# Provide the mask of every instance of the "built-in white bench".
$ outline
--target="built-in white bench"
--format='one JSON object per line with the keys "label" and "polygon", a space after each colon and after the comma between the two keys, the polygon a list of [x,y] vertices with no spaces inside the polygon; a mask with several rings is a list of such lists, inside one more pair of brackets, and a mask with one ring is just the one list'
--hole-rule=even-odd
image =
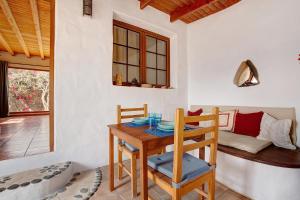
{"label": "built-in white bench", "polygon": [[[222,145],[218,145],[217,166],[217,180],[236,191],[253,199],[260,200],[264,200],[268,199],[277,200],[287,199],[292,200],[298,200],[300,195],[299,184],[300,186],[300,150],[298,147],[295,151],[276,147],[272,145],[260,151],[256,154],[249,153],[238,149]],[[296,143],[296,116],[294,108],[277,108],[255,107],[229,106],[219,106],[221,111],[224,111],[236,109],[243,113],[257,112],[262,111],[270,114],[278,119],[293,119],[293,127],[291,133],[291,137],[294,143]],[[209,112],[212,106],[194,105],[190,107],[192,111],[202,108],[205,112]]]}

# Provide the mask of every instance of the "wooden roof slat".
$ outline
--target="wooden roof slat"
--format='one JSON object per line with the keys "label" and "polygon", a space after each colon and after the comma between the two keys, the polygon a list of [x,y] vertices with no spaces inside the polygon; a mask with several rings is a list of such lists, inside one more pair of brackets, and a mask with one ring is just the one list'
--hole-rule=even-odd
{"label": "wooden roof slat", "polygon": [[[218,12],[223,10],[239,2],[241,0],[153,0],[149,2],[146,6],[148,6],[149,5],[169,15],[170,15],[170,20],[171,22],[175,21],[179,19],[184,22],[186,23],[190,23]],[[142,3],[142,0],[140,0],[140,3]],[[145,3],[148,0],[144,0]]]}
{"label": "wooden roof slat", "polygon": [[153,0],[140,0],[140,8],[143,9],[149,5]]}
{"label": "wooden roof slat", "polygon": [[14,55],[14,52],[10,46],[5,39],[1,33],[0,34],[0,42],[8,52],[12,55]]}
{"label": "wooden roof slat", "polygon": [[40,53],[41,58],[43,59],[45,58],[44,53],[42,37],[40,23],[39,13],[38,10],[37,1],[35,0],[30,0],[30,1],[32,12],[33,19],[36,33],[36,35],[38,42]]}
{"label": "wooden roof slat", "polygon": [[203,6],[209,3],[209,0],[196,0],[195,2],[189,5],[185,5],[187,6],[177,8],[176,10],[171,13],[170,17],[170,21],[173,22],[179,19],[196,11],[202,7]]}
{"label": "wooden roof slat", "polygon": [[215,5],[217,5],[217,7],[219,7],[221,9],[225,9],[227,7],[225,6],[221,3],[219,2],[221,1],[217,1],[216,0]]}
{"label": "wooden roof slat", "polygon": [[3,12],[12,28],[20,44],[21,45],[24,52],[27,57],[30,57],[30,54],[28,48],[25,43],[24,39],[17,24],[9,6],[7,0],[0,0],[0,5],[3,11]]}

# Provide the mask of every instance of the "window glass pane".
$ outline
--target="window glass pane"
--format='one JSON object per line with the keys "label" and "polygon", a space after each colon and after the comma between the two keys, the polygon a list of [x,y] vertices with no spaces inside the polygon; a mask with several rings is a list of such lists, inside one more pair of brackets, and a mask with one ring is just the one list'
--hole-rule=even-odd
{"label": "window glass pane", "polygon": [[165,41],[157,40],[157,53],[161,54],[166,55],[166,42]]}
{"label": "window glass pane", "polygon": [[9,112],[24,112],[45,111],[49,111],[49,72],[32,70],[28,70],[9,68],[8,70],[9,92]]}
{"label": "window glass pane", "polygon": [[147,52],[147,57],[146,58],[147,64],[146,62],[147,66],[147,67],[154,68],[156,68],[156,54],[150,53]]}
{"label": "window glass pane", "polygon": [[114,43],[125,45],[127,44],[127,30],[123,28],[115,26],[114,27]]}
{"label": "window glass pane", "polygon": [[116,81],[116,75],[119,74],[120,74],[122,78],[122,82],[127,82],[126,77],[126,65],[118,64],[113,63],[113,81]]}
{"label": "window glass pane", "polygon": [[118,62],[126,64],[126,61],[127,51],[126,47],[121,46],[117,45],[114,45],[113,54],[113,60],[114,62]]}
{"label": "window glass pane", "polygon": [[158,70],[157,73],[157,79],[158,85],[166,85],[166,71],[164,71]]}
{"label": "window glass pane", "polygon": [[160,69],[166,70],[166,56],[157,55],[157,68]]}
{"label": "window glass pane", "polygon": [[146,45],[147,51],[153,52],[156,53],[156,39],[151,37],[148,37],[147,35],[146,40]]}
{"label": "window glass pane", "polygon": [[128,48],[128,64],[137,65],[139,65],[139,50],[134,49],[130,48]]}
{"label": "window glass pane", "polygon": [[132,81],[134,78],[138,80],[139,83],[139,69],[140,69],[139,67],[129,66],[128,67],[128,81],[131,82],[132,82]]}
{"label": "window glass pane", "polygon": [[147,68],[147,73],[146,71],[147,75],[147,83],[150,84],[156,84],[156,70],[155,69],[151,69]]}
{"label": "window glass pane", "polygon": [[139,48],[139,38],[140,40],[139,36],[139,33],[138,33],[128,30],[128,46],[136,48]]}

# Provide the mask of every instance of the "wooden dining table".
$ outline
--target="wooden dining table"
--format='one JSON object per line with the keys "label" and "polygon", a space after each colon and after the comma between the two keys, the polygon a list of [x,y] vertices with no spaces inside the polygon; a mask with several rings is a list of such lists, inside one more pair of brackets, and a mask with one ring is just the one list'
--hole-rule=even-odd
{"label": "wooden dining table", "polygon": [[[141,189],[140,193],[141,199],[146,200],[148,199],[148,170],[147,159],[149,152],[157,150],[167,146],[168,145],[174,144],[174,137],[172,134],[171,136],[159,137],[151,134],[145,133],[145,129],[149,129],[149,126],[135,127],[130,127],[123,124],[111,124],[113,125],[108,125],[109,129],[109,183],[110,191],[113,191],[115,189],[114,180],[114,136],[134,146],[139,149],[140,167],[140,173]],[[204,149],[199,149],[199,158],[204,159]],[[196,138],[187,138],[194,140],[203,140],[203,137],[198,137]]]}

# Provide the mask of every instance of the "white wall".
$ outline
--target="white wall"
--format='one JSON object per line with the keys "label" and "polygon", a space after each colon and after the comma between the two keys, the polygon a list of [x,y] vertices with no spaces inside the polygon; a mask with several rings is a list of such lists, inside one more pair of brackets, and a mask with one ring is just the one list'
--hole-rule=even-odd
{"label": "white wall", "polygon": [[[170,23],[168,15],[149,7],[143,10],[139,9],[139,0],[101,0],[93,1],[93,18],[82,17],[82,0],[56,0],[55,77],[55,136],[56,148],[55,152],[24,158],[2,161],[0,165],[0,176],[18,171],[41,166],[55,162],[69,160],[77,162],[83,167],[92,168],[108,164],[108,130],[106,125],[115,122],[116,105],[121,104],[125,106],[137,106],[147,102],[151,111],[160,111],[167,118],[172,118],[177,107],[187,107],[187,87],[186,26],[183,22]],[[133,88],[112,86],[112,28],[113,12],[129,21],[141,24],[147,29],[158,32],[170,37],[172,41],[171,51],[172,55],[171,62],[172,86],[176,88],[171,90],[159,89]]]}
{"label": "white wall", "polygon": [[[255,106],[286,107],[295,107],[298,119],[300,115],[300,96],[299,92],[300,80],[300,64],[297,57],[300,52],[300,14],[299,9],[300,5],[300,1],[296,0],[288,0],[283,2],[280,0],[251,0],[247,1],[243,1],[221,12],[191,24],[188,28],[189,98],[189,105],[193,104]],[[233,83],[234,76],[241,62],[247,59],[251,59],[256,66],[259,72],[261,84],[255,87],[243,88],[236,87]],[[298,138],[300,138],[300,130],[298,125]],[[300,145],[300,139],[297,144]]]}
{"label": "white wall", "polygon": [[[278,0],[250,0],[243,1],[221,12],[194,23],[188,26],[188,80],[189,105],[226,105],[249,106],[290,107],[295,107],[298,119],[300,115],[300,96],[299,92],[300,80],[300,65],[297,56],[300,52],[300,14],[299,10],[300,0],[290,0],[284,1]],[[276,167],[262,164],[235,157],[218,151],[217,180],[223,183],[238,192],[258,200],[299,199],[299,170]],[[255,87],[243,88],[236,87],[233,83],[234,76],[241,62],[250,58],[256,66],[259,72],[261,84]],[[298,125],[298,138],[300,138],[300,130]],[[300,145],[300,139],[297,144]]]}

